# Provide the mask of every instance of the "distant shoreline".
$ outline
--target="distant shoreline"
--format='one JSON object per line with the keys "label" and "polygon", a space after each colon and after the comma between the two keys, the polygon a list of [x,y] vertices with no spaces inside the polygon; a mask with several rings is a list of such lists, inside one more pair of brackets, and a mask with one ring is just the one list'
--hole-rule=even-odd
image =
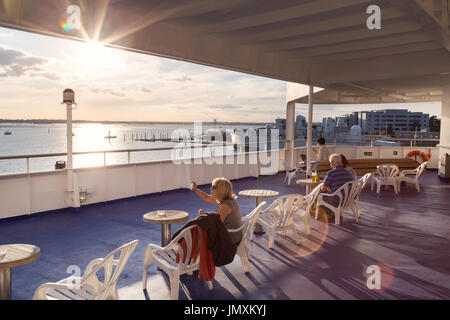
{"label": "distant shoreline", "polygon": [[[162,121],[106,121],[84,120],[73,120],[72,123],[85,123],[108,124],[123,124],[134,125],[151,124],[184,125],[190,125],[195,123],[193,121],[189,122]],[[0,124],[5,123],[16,123],[39,124],[65,124],[67,120],[55,119],[0,119]],[[201,122],[204,124],[215,125],[213,124],[222,125],[258,125],[265,126],[267,122]]]}

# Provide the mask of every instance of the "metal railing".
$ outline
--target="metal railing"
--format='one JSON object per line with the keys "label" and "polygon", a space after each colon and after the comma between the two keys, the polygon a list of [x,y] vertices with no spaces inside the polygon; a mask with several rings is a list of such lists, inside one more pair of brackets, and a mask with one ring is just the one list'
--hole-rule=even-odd
{"label": "metal railing", "polygon": [[[234,154],[246,153],[245,149],[251,145],[264,146],[265,150],[270,143],[270,141],[262,141],[258,142],[234,144],[226,143],[216,143],[196,145],[187,145],[183,147],[166,147],[156,148],[134,149],[105,150],[99,151],[72,152],[74,156],[78,155],[103,154],[103,166],[107,167],[107,154],[116,153],[127,153],[127,162],[123,164],[143,163],[141,162],[131,162],[131,153],[176,150],[180,149],[184,150],[189,149],[193,150],[197,149],[212,148],[229,147],[234,146]],[[368,142],[367,145],[361,144],[358,146],[374,146],[372,141],[377,140],[405,142],[409,141],[410,142],[400,147],[426,147],[431,145],[418,145],[415,143],[420,142],[434,144],[439,143],[439,139],[419,139],[397,138],[376,137],[350,138],[344,138],[336,137],[334,138],[326,138],[328,146],[357,146],[359,145],[343,144],[338,144],[339,141],[353,141]],[[0,161],[5,160],[26,159],[26,169],[25,173],[30,173],[30,159],[41,158],[60,157],[67,156],[67,153],[50,153],[48,154],[16,155],[10,156],[0,156]],[[291,140],[279,140],[281,150],[285,150],[284,142],[287,144]],[[158,160],[149,160],[144,162],[166,161],[172,159],[160,159]],[[306,147],[307,139],[296,139],[295,142],[304,142]],[[239,151],[235,148],[244,146],[244,151]],[[211,155],[214,156],[229,156],[233,154],[225,154],[219,155]],[[259,147],[253,148],[249,151],[258,151]],[[12,174],[11,172],[3,174]],[[16,174],[21,172],[12,172]],[[180,142],[176,140],[172,142]]]}

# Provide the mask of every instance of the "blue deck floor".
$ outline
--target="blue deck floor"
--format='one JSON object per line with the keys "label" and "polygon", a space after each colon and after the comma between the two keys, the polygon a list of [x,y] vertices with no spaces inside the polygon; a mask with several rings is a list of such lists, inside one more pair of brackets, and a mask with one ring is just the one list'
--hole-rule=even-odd
{"label": "blue deck floor", "polygon": [[[418,193],[412,185],[403,186],[400,195],[395,195],[392,189],[382,189],[379,195],[367,185],[361,196],[362,217],[359,223],[355,223],[350,212],[345,213],[343,222],[338,226],[323,220],[313,220],[311,236],[306,235],[301,221],[296,222],[302,241],[298,246],[288,232],[286,237],[276,235],[274,249],[267,249],[267,234],[257,235],[251,245],[253,259],[250,265],[250,273],[244,274],[238,256],[232,264],[216,269],[213,291],[208,291],[206,283],[198,279],[196,273],[192,276],[185,275],[180,279],[185,290],[180,290],[180,299],[292,299],[450,299],[450,209],[450,184],[440,181],[434,170],[421,177],[422,192]],[[66,269],[71,265],[78,265],[83,271],[89,261],[104,256],[114,249],[131,240],[138,239],[140,243],[128,262],[118,281],[119,299],[165,299],[169,297],[168,280],[154,265],[149,268],[148,290],[144,292],[141,285],[142,267],[145,248],[148,243],[161,243],[161,226],[144,223],[142,217],[145,212],[160,209],[177,209],[189,212],[192,218],[197,216],[198,209],[215,210],[214,206],[203,202],[191,191],[182,189],[140,197],[52,212],[0,220],[0,243],[27,243],[40,246],[42,256],[34,262],[12,269],[13,299],[31,299],[36,288],[44,282],[53,282],[68,276]],[[276,175],[242,179],[233,181],[235,194],[244,189],[263,188],[277,190],[280,194],[305,193],[304,188],[296,185],[287,186],[283,183],[284,173]],[[379,265],[382,271],[382,290],[369,290],[366,284],[366,270],[369,265]],[[255,206],[254,199],[239,196],[238,201],[245,215]],[[172,231],[178,229],[183,223],[172,225]],[[209,190],[209,185],[200,186],[205,191]]]}

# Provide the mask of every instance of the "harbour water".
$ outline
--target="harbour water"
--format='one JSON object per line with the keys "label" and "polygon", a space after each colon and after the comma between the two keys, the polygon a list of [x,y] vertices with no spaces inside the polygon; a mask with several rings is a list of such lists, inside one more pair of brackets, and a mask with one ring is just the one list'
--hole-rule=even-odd
{"label": "harbour water", "polygon": [[[172,148],[180,142],[160,142],[138,141],[138,139],[171,138],[171,134],[176,130],[187,129],[192,137],[194,136],[194,124],[187,125],[169,124],[134,125],[118,124],[102,124],[96,123],[80,124],[74,123],[73,128],[73,152],[83,152],[117,150],[160,148]],[[33,124],[1,123],[0,128],[0,157],[62,153],[66,153],[67,149],[66,134],[66,124]],[[131,152],[129,160],[133,163],[160,160],[171,160],[171,150],[158,150],[154,151]],[[29,158],[30,172],[54,170],[56,161],[66,161],[65,155],[56,157]],[[94,154],[74,155],[73,160],[75,168],[102,166],[104,162],[103,152]],[[26,172],[26,159],[0,160],[0,174]],[[224,125],[202,124],[202,132],[215,128],[223,131],[227,130],[257,128],[262,126],[243,124]],[[129,162],[127,152],[119,153],[106,153],[106,161],[107,165],[125,163]],[[110,139],[104,137],[109,135],[117,137]],[[5,135],[6,131],[11,131],[11,135]]]}

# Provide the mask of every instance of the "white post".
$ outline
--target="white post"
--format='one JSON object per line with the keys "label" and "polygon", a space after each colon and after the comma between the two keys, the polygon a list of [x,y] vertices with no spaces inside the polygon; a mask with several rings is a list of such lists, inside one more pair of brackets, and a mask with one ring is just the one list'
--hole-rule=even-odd
{"label": "white post", "polygon": [[286,139],[287,141],[285,147],[286,161],[291,165],[296,167],[299,165],[296,163],[294,163],[295,141],[295,103],[296,102],[292,101],[287,103],[286,118]]}
{"label": "white post", "polygon": [[73,153],[72,142],[73,139],[72,134],[72,104],[66,104],[67,122],[66,120],[67,126],[67,191],[72,192],[74,191],[73,184],[73,158],[72,151]]}
{"label": "white post", "polygon": [[311,173],[312,150],[312,135],[313,103],[313,88],[315,88],[311,85],[309,86],[308,107],[308,114],[307,141],[307,174],[310,175]]}

